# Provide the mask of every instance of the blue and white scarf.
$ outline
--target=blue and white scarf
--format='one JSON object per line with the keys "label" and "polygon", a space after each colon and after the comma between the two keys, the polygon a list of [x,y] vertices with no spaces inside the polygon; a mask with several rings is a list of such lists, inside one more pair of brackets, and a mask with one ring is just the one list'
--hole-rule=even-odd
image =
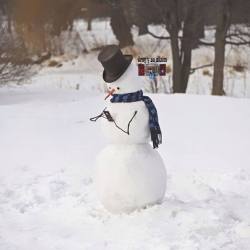
{"label": "blue and white scarf", "polygon": [[142,90],[136,92],[124,94],[114,94],[110,101],[113,103],[126,102],[131,102],[144,101],[149,113],[149,126],[151,134],[151,139],[153,143],[153,148],[158,148],[158,145],[162,143],[162,135],[161,130],[159,124],[157,110],[154,104],[151,99],[147,96],[144,96]]}

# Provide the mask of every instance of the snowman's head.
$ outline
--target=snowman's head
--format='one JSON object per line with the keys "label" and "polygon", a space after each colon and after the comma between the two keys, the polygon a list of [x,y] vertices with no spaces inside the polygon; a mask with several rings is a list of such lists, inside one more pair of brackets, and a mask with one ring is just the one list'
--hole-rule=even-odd
{"label": "snowman's head", "polygon": [[138,75],[138,69],[137,65],[133,60],[127,69],[120,78],[119,78],[115,81],[110,83],[106,83],[109,95],[108,96],[115,94],[123,94],[135,92],[141,90],[142,85],[140,77]]}

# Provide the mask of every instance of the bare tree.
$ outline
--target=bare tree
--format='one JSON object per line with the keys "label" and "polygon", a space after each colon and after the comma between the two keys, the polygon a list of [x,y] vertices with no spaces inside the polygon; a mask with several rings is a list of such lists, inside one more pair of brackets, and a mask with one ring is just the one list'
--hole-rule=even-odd
{"label": "bare tree", "polygon": [[[161,18],[161,22],[164,23],[169,34],[169,37],[162,37],[152,33],[153,32],[147,32],[151,35],[156,38],[161,39],[170,40],[172,54],[173,76],[173,93],[185,93],[186,91],[190,73],[191,69],[192,51],[198,44],[199,39],[204,35],[204,24],[203,17],[200,11],[201,0],[188,0],[184,1],[180,0],[169,0],[165,1],[160,0],[156,1],[153,1],[155,10]],[[179,35],[180,31],[182,31],[182,36]]]}
{"label": "bare tree", "polygon": [[[212,94],[217,95],[224,95],[223,85],[225,58],[225,49],[226,45],[238,46],[250,44],[250,35],[249,30],[240,31],[239,30],[230,33],[231,24],[240,24],[240,28],[250,20],[249,16],[250,4],[247,0],[239,0],[240,3],[229,0],[220,0],[216,1],[204,0],[157,0],[149,3],[151,7],[153,2],[154,10],[161,18],[160,23],[164,23],[169,34],[167,37],[158,36],[149,31],[148,33],[154,37],[160,39],[170,40],[172,54],[173,76],[173,92],[185,93],[186,91],[190,73],[192,73],[197,69],[209,66],[214,66],[213,85]],[[215,57],[213,65],[201,65],[195,68],[191,68],[192,54],[192,50],[200,45],[207,46],[213,46],[215,50]],[[212,25],[216,26],[215,43],[200,41],[204,36],[205,25]]]}
{"label": "bare tree", "polygon": [[[250,6],[249,2],[244,0],[239,0],[240,2],[235,2],[231,0],[217,0],[215,8],[215,15],[211,15],[212,11],[208,10],[206,18],[206,22],[212,24],[209,19],[214,19],[215,21],[216,32],[215,35],[215,42],[211,42],[199,41],[199,44],[205,46],[213,46],[215,51],[215,56],[213,65],[206,65],[209,66],[213,66],[214,70],[213,76],[213,80],[212,95],[222,95],[226,94],[223,87],[224,78],[225,56],[225,50],[227,45],[231,46],[235,46],[250,45],[250,31],[248,25],[250,20],[249,16]],[[196,68],[203,68],[201,66]]]}
{"label": "bare tree", "polygon": [[219,0],[218,7],[216,11],[217,15],[216,22],[215,46],[214,72],[213,79],[213,83],[212,94],[215,95],[223,95],[224,93],[223,86],[224,72],[225,58],[225,54],[226,38],[227,32],[230,26],[231,16],[231,5],[230,0]]}
{"label": "bare tree", "polygon": [[126,17],[124,13],[124,8],[122,5],[122,1],[118,0],[110,0],[106,1],[108,2],[111,8],[111,26],[114,33],[116,37],[119,42],[119,45],[121,48],[132,45],[134,44],[131,32],[130,33],[130,28],[131,28],[128,23]]}
{"label": "bare tree", "polygon": [[31,61],[27,61],[27,56],[25,53],[25,49],[22,45],[21,41],[18,38],[7,32],[8,28],[8,25],[6,25],[6,19],[0,14],[0,84],[4,84],[9,82],[13,82],[18,83],[31,76],[32,74],[30,70],[30,65]]}

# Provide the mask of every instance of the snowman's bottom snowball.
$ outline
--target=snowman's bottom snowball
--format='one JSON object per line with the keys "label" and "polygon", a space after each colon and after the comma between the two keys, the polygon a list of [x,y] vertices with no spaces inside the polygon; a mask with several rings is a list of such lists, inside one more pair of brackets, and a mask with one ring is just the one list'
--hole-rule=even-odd
{"label": "snowman's bottom snowball", "polygon": [[121,145],[115,144],[108,146],[101,151],[97,158],[97,165],[95,171],[95,184],[98,195],[105,208],[113,213],[127,213],[143,207],[161,202],[164,197],[166,188],[166,170],[161,157],[157,151],[152,148],[149,144],[136,144],[132,145],[120,144]]}

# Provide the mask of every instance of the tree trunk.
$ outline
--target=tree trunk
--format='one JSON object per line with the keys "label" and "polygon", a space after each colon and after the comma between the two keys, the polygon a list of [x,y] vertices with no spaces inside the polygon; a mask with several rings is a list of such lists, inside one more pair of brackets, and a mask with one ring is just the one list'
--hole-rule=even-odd
{"label": "tree trunk", "polygon": [[9,34],[12,34],[12,21],[10,13],[8,13],[7,16],[7,29]]}
{"label": "tree trunk", "polygon": [[192,31],[189,29],[192,28],[192,23],[188,21],[184,22],[183,35],[181,47],[181,81],[180,92],[182,93],[186,93],[187,86],[188,84],[191,66],[192,54],[192,45],[193,41],[192,36]]}
{"label": "tree trunk", "polygon": [[87,19],[87,30],[90,31],[92,30],[92,19],[93,18],[89,17]]}
{"label": "tree trunk", "polygon": [[169,17],[170,18],[167,18],[168,22],[166,25],[168,32],[170,35],[171,50],[172,54],[173,73],[172,77],[173,83],[173,92],[176,93],[180,93],[181,91],[181,64],[180,55],[179,40],[178,35],[180,27],[179,17],[178,12],[178,1],[174,0],[172,0],[170,5],[169,8],[170,8],[170,12],[168,13]]}
{"label": "tree trunk", "polygon": [[181,67],[180,54],[178,36],[178,31],[176,32],[172,32],[170,33],[171,37],[171,48],[172,54],[173,72],[172,78],[173,82],[173,92],[176,93],[180,93],[181,91]]}
{"label": "tree trunk", "polygon": [[111,26],[114,33],[118,41],[121,48],[132,45],[134,44],[131,32],[130,33],[130,28],[128,24],[122,8],[118,2],[116,6],[112,6],[111,21]]}
{"label": "tree trunk", "polygon": [[223,87],[224,73],[225,55],[225,51],[226,37],[227,31],[230,25],[230,4],[229,0],[220,0],[219,6],[217,9],[217,17],[215,41],[215,55],[214,66],[213,83],[212,94],[215,95],[223,95],[224,93]]}
{"label": "tree trunk", "polygon": [[178,34],[180,27],[180,20],[178,10],[178,1],[172,3],[172,10],[170,14],[170,25],[168,29],[171,39],[171,43],[173,66],[173,93],[186,93],[190,72],[191,66],[192,54],[192,50],[196,41],[201,34],[196,34],[198,25],[200,27],[200,18],[195,11],[196,4],[194,0],[190,0],[187,2],[185,2],[185,15],[183,23],[184,23],[183,32],[183,37],[181,41],[181,48],[180,50]]}
{"label": "tree trunk", "polygon": [[180,92],[182,93],[186,93],[187,88],[190,74],[192,57],[192,51],[195,47],[199,38],[202,34],[203,33],[199,30],[202,30],[202,18],[199,12],[199,4],[201,3],[194,0],[186,0],[183,4],[183,14],[184,18],[183,25],[183,34],[181,42],[181,87]]}
{"label": "tree trunk", "polygon": [[187,88],[188,84],[191,67],[192,52],[192,48],[191,48],[190,44],[185,44],[183,50],[183,59],[181,67],[181,80],[180,93],[186,93]]}

